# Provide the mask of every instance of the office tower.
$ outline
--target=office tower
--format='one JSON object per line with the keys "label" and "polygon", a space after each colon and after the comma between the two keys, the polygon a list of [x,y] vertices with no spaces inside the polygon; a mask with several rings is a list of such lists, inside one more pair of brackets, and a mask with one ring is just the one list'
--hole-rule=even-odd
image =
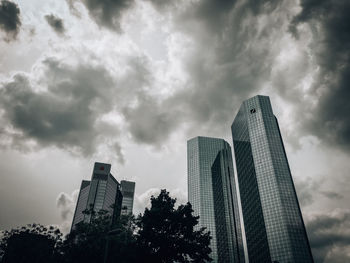
{"label": "office tower", "polygon": [[199,215],[199,227],[205,227],[210,231],[212,238],[210,246],[212,250],[211,256],[214,263],[229,262],[244,262],[243,244],[240,223],[237,197],[234,179],[231,149],[228,143],[222,139],[203,137],[195,137],[187,142],[188,180],[188,200],[192,205],[195,215]]}
{"label": "office tower", "polygon": [[231,127],[239,188],[248,253],[250,263],[276,262],[283,263],[294,263],[313,262],[312,256],[306,232],[294,186],[279,127],[277,120],[273,113],[269,98],[265,96],[256,96],[243,102]]}
{"label": "office tower", "polygon": [[121,208],[122,209],[121,212],[122,215],[131,215],[133,212],[134,192],[135,190],[135,182],[125,181],[127,180],[121,180],[121,190],[123,197]]}
{"label": "office tower", "polygon": [[90,186],[90,181],[84,180],[83,180],[81,184],[81,185],[76,206],[74,215],[72,223],[72,229],[78,223],[84,220],[84,216],[83,212],[87,207],[87,202],[89,194]]}
{"label": "office tower", "polygon": [[72,228],[73,230],[76,224],[82,221],[89,223],[91,220],[91,215],[84,215],[82,212],[86,209],[92,208],[94,211],[105,210],[111,215],[111,224],[114,224],[117,219],[120,215],[121,211],[122,198],[122,194],[120,189],[120,185],[110,172],[111,168],[110,164],[101,163],[95,162],[91,180],[92,181],[83,181],[81,185],[80,191],[76,208],[72,224]]}

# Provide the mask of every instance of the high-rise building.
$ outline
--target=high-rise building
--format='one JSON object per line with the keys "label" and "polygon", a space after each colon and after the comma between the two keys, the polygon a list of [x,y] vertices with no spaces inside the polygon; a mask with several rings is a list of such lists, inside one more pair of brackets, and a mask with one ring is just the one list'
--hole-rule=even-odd
{"label": "high-rise building", "polygon": [[72,229],[74,229],[75,225],[82,221],[89,223],[92,216],[83,214],[84,210],[92,208],[94,211],[105,210],[111,215],[111,224],[114,224],[116,220],[120,215],[121,211],[122,198],[123,198],[120,188],[120,185],[110,172],[111,168],[110,164],[101,163],[95,162],[91,180],[92,181],[83,181],[81,185],[80,191],[74,216],[72,224]]}
{"label": "high-rise building", "polygon": [[231,126],[238,181],[248,253],[250,263],[278,262],[283,263],[305,263],[313,262],[313,259],[292,178],[280,131],[277,120],[273,113],[269,97],[265,96],[256,96],[243,102]]}
{"label": "high-rise building", "polygon": [[135,182],[128,181],[124,180],[121,180],[121,190],[123,197],[121,208],[121,214],[124,215],[130,215],[133,213],[134,191],[135,193]]}
{"label": "high-rise building", "polygon": [[200,215],[198,227],[205,227],[210,231],[212,238],[210,245],[212,251],[211,256],[213,260],[212,262],[219,263],[223,262],[228,263],[244,262],[244,254],[237,197],[234,176],[231,149],[228,143],[222,139],[203,137],[195,137],[187,142],[188,180],[188,200],[192,205],[195,215]]}
{"label": "high-rise building", "polygon": [[90,186],[91,181],[83,180],[81,184],[81,185],[76,206],[74,215],[72,223],[72,228],[70,229],[73,229],[76,224],[84,220],[84,216],[83,211],[86,210],[87,206],[87,202],[89,194]]}

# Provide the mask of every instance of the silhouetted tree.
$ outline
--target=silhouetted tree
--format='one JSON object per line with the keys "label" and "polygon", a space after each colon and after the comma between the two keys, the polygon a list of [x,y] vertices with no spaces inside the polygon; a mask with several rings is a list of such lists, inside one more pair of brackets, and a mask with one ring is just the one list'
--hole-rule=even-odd
{"label": "silhouetted tree", "polygon": [[114,262],[123,263],[138,263],[142,262],[163,263],[173,262],[186,263],[192,262],[199,263],[210,261],[210,234],[203,228],[195,230],[199,217],[193,216],[193,210],[189,203],[175,208],[176,199],[171,198],[166,190],[161,190],[158,197],[151,196],[151,207],[145,209],[144,214],[135,219],[131,216],[121,216],[113,225],[110,214],[106,210],[95,211],[91,208],[83,212],[92,219],[88,222],[79,222],[71,233],[67,235],[65,241],[60,240],[62,235],[58,229],[53,227],[46,228],[35,224],[5,232],[0,244],[0,248],[5,251],[3,263],[40,262],[81,263],[110,263]]}
{"label": "silhouetted tree", "polygon": [[82,222],[78,223],[73,231],[67,235],[60,249],[60,253],[62,256],[62,262],[74,262],[78,263],[83,262],[92,262],[96,263],[103,262],[133,262],[132,259],[135,254],[135,247],[136,241],[134,235],[133,236],[132,224],[129,223],[131,219],[126,216],[121,216],[119,220],[113,225],[111,223],[111,216],[106,210],[94,211],[92,208],[83,212],[92,218],[91,219],[90,223]]}
{"label": "silhouetted tree", "polygon": [[3,232],[0,243],[0,249],[4,252],[3,256],[2,263],[20,263],[29,262],[42,263],[55,262],[56,258],[55,248],[61,243],[62,233],[54,226],[46,227],[39,224],[27,224],[29,225]]}
{"label": "silhouetted tree", "polygon": [[136,242],[134,217],[129,215],[122,215],[113,228],[108,234],[108,237],[106,249],[106,255],[108,256],[106,262],[131,263],[135,263],[144,262],[140,256],[138,247]]}
{"label": "silhouetted tree", "polygon": [[151,196],[151,205],[150,209],[146,208],[144,214],[138,218],[137,226],[138,226],[137,242],[140,250],[143,254],[143,262],[166,263],[175,262],[179,262],[183,263],[192,262],[200,263],[212,260],[209,256],[211,250],[209,246],[211,237],[209,232],[205,232],[205,228],[195,229],[195,227],[198,223],[199,216],[193,216],[193,212],[191,204],[181,205],[176,209],[175,207],[176,199],[171,198],[166,190],[161,190],[158,197]]}

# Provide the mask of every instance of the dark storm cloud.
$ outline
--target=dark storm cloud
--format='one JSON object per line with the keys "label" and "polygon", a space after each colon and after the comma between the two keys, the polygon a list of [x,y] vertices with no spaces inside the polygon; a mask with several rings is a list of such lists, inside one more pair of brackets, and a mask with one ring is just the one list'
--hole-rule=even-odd
{"label": "dark storm cloud", "polygon": [[[236,1],[204,1],[187,3],[186,9],[173,9],[173,13],[175,30],[182,32],[191,39],[190,48],[184,48],[181,52],[181,62],[184,72],[188,73],[189,80],[184,86],[178,87],[172,95],[164,99],[158,99],[144,92],[135,93],[138,103],[135,107],[127,107],[122,110],[128,122],[129,130],[136,141],[149,144],[157,144],[164,143],[168,136],[179,127],[186,126],[189,137],[196,135],[199,131],[204,134],[221,136],[224,131],[228,131],[236,111],[243,100],[258,93],[261,87],[262,83],[266,82],[270,74],[272,61],[270,45],[278,35],[276,33],[285,18],[284,14],[271,14],[279,8],[278,1],[249,1],[238,7]],[[259,16],[270,14],[271,18],[265,20],[263,24],[259,23]],[[157,1],[151,1],[157,8],[162,9]],[[167,2],[163,5],[174,4]]]}
{"label": "dark storm cloud", "polygon": [[228,22],[227,18],[227,14],[228,14],[232,11],[235,4],[237,0],[225,0],[217,1],[203,0],[205,1],[200,1],[191,8],[187,14],[192,18],[193,17],[199,19],[205,23],[208,28],[213,30],[213,32],[219,32],[223,30],[222,26],[226,27]]}
{"label": "dark storm cloud", "polygon": [[[137,142],[158,145],[166,140],[172,132],[185,123],[190,123],[187,128],[191,137],[200,124],[201,132],[218,133],[222,135],[223,128],[228,128],[238,107],[244,99],[257,94],[262,84],[269,76],[271,69],[271,58],[270,45],[276,36],[268,33],[277,31],[281,24],[279,20],[285,19],[285,15],[272,14],[279,6],[280,1],[248,1],[239,5],[234,1],[225,0],[219,1],[204,0],[196,2],[186,3],[187,9],[170,8],[173,13],[175,30],[181,31],[191,38],[191,51],[183,50],[183,58],[181,62],[184,70],[190,78],[189,82],[165,99],[158,98],[147,91],[129,88],[134,94],[136,105],[127,105],[121,108],[127,124],[128,130]],[[81,0],[89,11],[90,15],[98,24],[111,28],[120,29],[120,21],[123,12],[133,5],[133,1],[109,1]],[[165,7],[178,5],[179,1],[165,1],[149,0],[159,10],[164,10]],[[136,66],[135,71],[136,80],[138,75],[145,76],[143,69]],[[258,21],[260,16],[271,14],[270,18],[262,24]],[[68,0],[70,7],[74,7],[73,2]],[[146,83],[151,89],[153,83]]]}
{"label": "dark storm cloud", "polygon": [[[176,13],[174,24],[177,30],[186,34],[191,40],[191,51],[183,50],[183,68],[190,80],[183,89],[177,92],[161,106],[177,111],[179,116],[186,116],[182,119],[178,118],[179,122],[186,120],[193,124],[192,135],[198,130],[197,126],[202,126],[202,132],[221,135],[223,128],[227,129],[242,101],[261,92],[264,86],[269,86],[269,95],[278,96],[287,102],[297,113],[291,126],[294,130],[286,139],[294,145],[299,145],[299,139],[307,134],[311,134],[336,147],[340,146],[350,150],[350,121],[348,114],[350,107],[346,99],[350,97],[348,85],[350,81],[350,47],[349,22],[350,1],[301,1],[302,12],[293,19],[293,10],[296,2],[275,0],[267,1],[214,1],[204,0],[190,3],[186,9]],[[276,63],[288,42],[278,45],[280,39],[288,39],[288,28],[295,28],[302,23],[313,24],[312,50],[299,51],[300,58],[291,58],[287,55],[288,59],[294,59],[291,64],[280,69]],[[314,83],[312,91],[305,92],[300,86],[302,81],[314,67],[310,58],[316,58],[320,69],[319,79]],[[301,44],[295,41],[294,45]]]}
{"label": "dark storm cloud", "polygon": [[246,9],[247,9],[254,13],[253,14],[257,15],[259,14],[273,11],[279,4],[283,2],[283,0],[248,0],[243,4],[243,8]]}
{"label": "dark storm cloud", "polygon": [[347,211],[343,211],[335,215],[321,215],[314,217],[311,221],[307,222],[306,226],[310,243],[312,249],[315,262],[333,262],[331,263],[349,262],[350,258],[346,251],[349,251],[350,247],[350,213]]}
{"label": "dark storm cloud", "polygon": [[[234,27],[237,31],[241,27],[243,21],[248,15],[259,16],[259,15],[269,13],[276,9],[279,3],[284,2],[280,0],[247,0],[240,3],[239,1],[235,0],[218,0],[220,1],[205,0],[196,2],[186,13],[186,16],[200,20],[206,24],[207,29],[211,29],[213,33],[223,34],[228,33],[227,30],[231,28],[231,34]],[[229,23],[227,22],[233,22],[233,25]],[[236,39],[235,35],[231,36]],[[242,41],[245,39],[239,39]],[[224,37],[223,35],[220,36]]]}
{"label": "dark storm cloud", "polygon": [[[161,109],[161,105],[156,96],[146,93],[154,83],[147,57],[135,57],[120,58],[125,60],[123,66],[123,74],[111,76],[111,74],[102,64],[94,65],[80,62],[73,66],[68,65],[53,58],[48,58],[41,63],[33,76],[18,73],[10,81],[4,82],[0,88],[0,108],[3,112],[0,118],[3,127],[0,131],[0,142],[10,142],[10,146],[17,149],[31,151],[35,146],[44,147],[53,146],[87,156],[97,153],[99,147],[106,147],[114,153],[118,163],[123,164],[125,161],[122,148],[119,142],[119,137],[121,133],[120,126],[103,119],[107,114],[113,118],[113,114],[119,114],[123,119],[124,132],[129,132],[135,141],[158,146],[169,137],[171,127],[177,124],[174,117],[169,116],[166,109]],[[33,145],[33,140],[38,145]]]}
{"label": "dark storm cloud", "polygon": [[330,191],[323,191],[320,193],[330,199],[334,199],[338,200],[343,198],[343,195],[340,194],[336,192]]}
{"label": "dark storm cloud", "polygon": [[295,186],[297,192],[298,200],[301,206],[305,207],[312,204],[314,201],[314,196],[320,187],[323,182],[323,180],[317,179],[319,180],[308,178],[301,180],[294,180]]}
{"label": "dark storm cloud", "polygon": [[[276,36],[267,32],[275,33],[280,26],[279,19],[286,19],[277,13],[271,14],[278,8],[277,4],[272,5],[267,3],[278,1],[260,1],[254,5],[252,1],[240,6],[235,1],[197,1],[188,6],[186,10],[178,14],[175,19],[175,28],[191,38],[190,50],[185,48],[182,62],[184,70],[188,75],[190,80],[185,87],[163,102],[163,108],[168,108],[184,118],[178,118],[179,123],[189,120],[192,125],[189,131],[191,137],[201,126],[201,132],[208,132],[212,134],[222,135],[224,129],[228,130],[236,111],[243,100],[258,93],[262,84],[269,76],[271,69],[271,59],[270,44]],[[258,22],[259,16],[268,14],[272,15],[262,23]]]}
{"label": "dark storm cloud", "polygon": [[320,71],[318,78],[314,84],[312,92],[319,95],[319,99],[316,108],[313,110],[312,119],[306,121],[305,125],[311,132],[327,142],[334,144],[350,151],[350,120],[349,116],[350,108],[348,101],[350,97],[350,91],[349,87],[350,79],[350,3],[348,0],[322,0],[318,1],[310,0],[301,0],[302,11],[293,19],[290,29],[298,37],[298,26],[302,24],[307,24],[311,27],[313,34],[313,41],[312,45],[314,54],[316,56]]}
{"label": "dark storm cloud", "polygon": [[[103,26],[118,32],[122,31],[120,23],[124,12],[126,11],[134,5],[134,0],[76,0],[74,1],[79,1],[83,3],[88,10],[90,16],[99,26]],[[75,13],[74,4],[73,5],[74,0],[67,0],[67,2],[71,10]]]}
{"label": "dark storm cloud", "polygon": [[167,100],[161,101],[154,95],[149,94],[149,90],[154,84],[154,77],[150,70],[150,66],[147,59],[143,58],[133,58],[128,61],[128,67],[129,69],[127,73],[128,77],[123,81],[119,85],[125,87],[129,95],[123,95],[123,99],[124,101],[126,96],[133,96],[129,98],[136,103],[127,103],[122,107],[120,109],[125,119],[128,130],[136,142],[158,146],[163,143],[170,136],[172,129],[179,125],[179,119],[174,108],[170,110]]}
{"label": "dark storm cloud", "polygon": [[20,15],[20,10],[17,4],[6,0],[1,0],[0,5],[0,27],[6,34],[7,35],[6,40],[8,41],[16,39],[17,36],[20,29],[21,24]]}
{"label": "dark storm cloud", "polygon": [[112,102],[113,80],[106,70],[100,66],[79,65],[75,67],[69,66],[59,62],[49,57],[43,63],[43,77],[38,82],[47,89],[38,91],[38,86],[33,86],[27,76],[22,74],[15,75],[11,81],[4,83],[0,90],[0,103],[5,121],[2,125],[9,123],[17,132],[10,134],[13,145],[25,145],[29,140],[34,140],[41,146],[54,146],[87,155],[94,153],[99,136],[113,130],[114,135],[118,135],[118,130],[99,119],[104,113],[109,112],[113,106]]}
{"label": "dark storm cloud", "polygon": [[312,178],[308,177],[301,179],[296,178],[295,183],[295,187],[298,195],[298,199],[301,206],[304,207],[309,206],[314,203],[314,201],[318,199],[320,195],[321,196],[327,197],[329,199],[339,200],[343,198],[343,195],[334,191],[328,190],[321,190],[327,187],[327,185],[326,176],[319,176],[315,178]]}
{"label": "dark storm cloud", "polygon": [[173,126],[174,127],[178,125],[177,118],[172,112],[169,112],[167,108],[163,108],[155,99],[149,96],[141,93],[138,97],[138,105],[133,108],[128,107],[124,108],[123,114],[128,121],[128,127],[129,131],[132,135],[135,141],[143,143],[150,144],[158,145],[164,142],[168,137],[172,131]]}
{"label": "dark storm cloud", "polygon": [[52,14],[48,15],[45,15],[45,18],[48,23],[51,27],[56,33],[61,35],[64,34],[65,30],[64,24],[62,19]]}
{"label": "dark storm cloud", "polygon": [[[216,1],[204,0],[186,3],[186,9],[172,8],[174,29],[183,33],[190,38],[190,48],[182,50],[182,69],[189,75],[189,80],[182,88],[177,88],[173,95],[163,100],[154,97],[144,92],[135,92],[136,105],[122,107],[122,113],[125,117],[131,134],[136,141],[151,144],[158,144],[168,137],[165,133],[170,133],[184,123],[191,123],[187,125],[189,136],[195,135],[200,124],[202,133],[222,135],[222,131],[228,128],[239,106],[243,100],[260,93],[264,85],[270,85],[270,95],[277,94],[285,100],[291,102],[296,111],[309,109],[309,102],[301,91],[295,88],[310,69],[310,63],[305,59],[301,59],[291,70],[273,75],[274,63],[282,47],[274,43],[287,35],[290,22],[296,33],[296,27],[302,23],[319,23],[321,31],[314,35],[314,54],[317,58],[322,72],[311,93],[321,94],[320,98],[315,104],[317,108],[310,110],[313,114],[305,114],[300,112],[298,121],[294,120],[295,141],[299,140],[302,131],[313,134],[332,143],[336,143],[348,148],[350,144],[350,122],[347,114],[350,110],[346,98],[350,96],[347,86],[350,74],[348,64],[350,55],[347,13],[348,1],[301,1],[302,12],[291,21],[294,2],[277,0],[241,1],[228,0]],[[108,1],[80,0],[89,11],[91,17],[100,25],[120,30],[120,21],[123,13],[133,5],[134,1]],[[161,11],[166,6],[176,6],[180,1],[166,1],[148,0]],[[309,56],[306,50],[302,56]],[[287,138],[291,143],[293,138]],[[149,127],[155,128],[150,132]],[[72,7],[72,1],[68,1]]]}
{"label": "dark storm cloud", "polygon": [[145,0],[143,1],[149,2],[159,11],[163,11],[168,8],[170,7],[174,7],[176,4],[180,2],[180,0]]}

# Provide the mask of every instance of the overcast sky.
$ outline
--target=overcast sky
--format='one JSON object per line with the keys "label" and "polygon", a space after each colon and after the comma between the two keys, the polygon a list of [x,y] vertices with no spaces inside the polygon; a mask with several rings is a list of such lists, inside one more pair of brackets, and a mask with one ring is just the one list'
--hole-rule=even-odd
{"label": "overcast sky", "polygon": [[57,224],[65,231],[69,228],[81,180],[90,179],[94,161],[111,163],[114,176],[119,180],[126,179],[136,181],[135,213],[142,212],[150,197],[164,187],[181,202],[187,201],[186,140],[199,135],[225,138],[232,146],[230,126],[243,100],[258,94],[270,96],[274,110],[279,122],[308,233],[316,262],[350,262],[350,196],[349,192],[350,150],[350,1],[346,0],[167,0],[56,0],[0,1],[0,229],[7,229],[28,223]]}

